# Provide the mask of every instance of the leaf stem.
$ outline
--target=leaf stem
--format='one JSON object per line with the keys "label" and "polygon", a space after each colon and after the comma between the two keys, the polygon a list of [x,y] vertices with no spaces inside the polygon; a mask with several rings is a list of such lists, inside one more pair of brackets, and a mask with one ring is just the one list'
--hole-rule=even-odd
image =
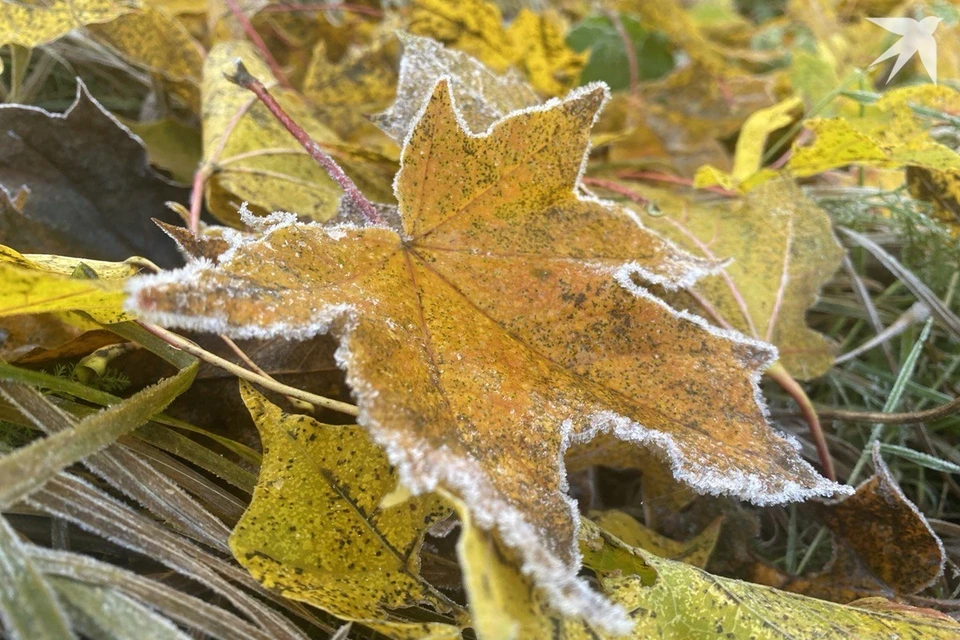
{"label": "leaf stem", "polygon": [[833,463],[825,437],[823,433],[817,412],[812,402],[802,387],[787,371],[779,361],[769,367],[765,374],[780,385],[782,389],[790,395],[798,405],[810,429],[811,437],[814,443],[823,470],[824,476],[835,482],[836,477]]}
{"label": "leaf stem", "polygon": [[263,56],[271,71],[281,85],[288,89],[292,89],[292,86],[274,57],[259,34],[254,28],[248,17],[245,15],[239,5],[238,0],[224,0],[227,6],[249,39],[257,48]]}
{"label": "leaf stem", "polygon": [[319,164],[353,201],[370,224],[385,224],[370,201],[366,199],[355,184],[337,164],[335,160],[325,152],[320,147],[299,124],[293,121],[258,79],[252,76],[239,59],[235,73],[227,76],[229,80],[254,93],[273,115],[303,147],[311,157]]}
{"label": "leaf stem", "polygon": [[353,416],[359,415],[359,409],[354,405],[304,391],[281,383],[275,380],[244,368],[205,350],[191,341],[175,333],[149,323],[137,321],[143,328],[170,345],[229,372],[237,377],[284,395],[338,412]]}

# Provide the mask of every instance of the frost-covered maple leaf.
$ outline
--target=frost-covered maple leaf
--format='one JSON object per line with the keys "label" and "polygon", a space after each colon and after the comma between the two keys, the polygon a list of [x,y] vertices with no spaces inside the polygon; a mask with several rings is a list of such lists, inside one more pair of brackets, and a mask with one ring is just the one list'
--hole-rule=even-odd
{"label": "frost-covered maple leaf", "polygon": [[668,461],[677,477],[702,492],[732,495],[762,504],[833,494],[839,489],[801,460],[795,446],[768,426],[757,383],[761,370],[776,357],[772,347],[712,328],[693,316],[675,312],[637,283],[644,280],[670,288],[689,285],[710,266],[687,255],[643,227],[622,208],[576,194],[592,124],[605,99],[606,89],[594,85],[577,90],[565,99],[514,113],[474,136],[459,119],[446,80],[440,80],[407,140],[395,186],[401,220],[396,227],[380,224],[299,224],[291,214],[277,214],[260,222],[260,236],[225,235],[232,246],[215,262],[203,258],[178,271],[138,279],[132,286],[131,304],[143,317],[166,325],[250,337],[304,338],[329,331],[339,339],[338,361],[346,371],[360,410],[359,421],[385,449],[402,482],[416,494],[441,486],[464,502],[481,528],[497,529],[504,542],[518,551],[525,569],[561,612],[581,615],[607,629],[629,629],[625,615],[578,579],[577,508],[567,495],[563,456],[571,446],[588,447],[592,461],[625,447],[648,447]]}

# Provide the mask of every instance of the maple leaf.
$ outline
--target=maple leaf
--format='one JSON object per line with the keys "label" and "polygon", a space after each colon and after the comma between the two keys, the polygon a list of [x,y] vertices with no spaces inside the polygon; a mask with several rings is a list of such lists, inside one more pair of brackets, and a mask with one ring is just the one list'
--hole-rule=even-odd
{"label": "maple leaf", "polygon": [[217,265],[202,259],[181,270],[140,279],[131,286],[130,304],[146,318],[165,324],[244,337],[307,337],[332,330],[341,341],[338,357],[359,404],[359,421],[384,448],[404,485],[416,495],[442,486],[465,502],[482,528],[497,528],[557,607],[611,627],[623,622],[620,612],[599,598],[578,578],[577,515],[566,496],[562,454],[572,444],[589,442],[599,436],[650,448],[669,461],[675,475],[702,492],[730,494],[765,504],[840,491],[801,460],[794,446],[767,425],[756,384],[762,368],[775,357],[769,346],[709,327],[698,318],[673,311],[636,282],[635,277],[671,288],[688,285],[713,264],[692,258],[640,226],[626,210],[575,193],[591,125],[606,96],[604,88],[590,85],[564,99],[506,117],[481,136],[473,135],[459,122],[447,82],[441,79],[409,137],[395,185],[403,226],[298,224],[293,214],[276,214],[260,222],[261,237],[235,236]]}

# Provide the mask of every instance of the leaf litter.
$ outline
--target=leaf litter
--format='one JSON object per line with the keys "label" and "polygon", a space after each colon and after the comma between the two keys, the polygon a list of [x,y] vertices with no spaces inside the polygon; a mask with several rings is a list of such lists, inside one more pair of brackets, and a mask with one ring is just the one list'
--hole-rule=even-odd
{"label": "leaf litter", "polygon": [[[5,114],[39,154],[11,146],[0,186],[0,290],[4,387],[31,416],[0,401],[0,466],[34,492],[2,517],[17,535],[35,538],[36,525],[58,550],[0,545],[38,563],[31,595],[68,605],[50,632],[170,637],[173,623],[210,636],[310,637],[565,638],[659,637],[954,637],[957,610],[955,503],[954,328],[957,90],[920,82],[921,65],[904,66],[902,86],[874,93],[890,70],[867,66],[886,45],[853,5],[795,1],[767,16],[765,3],[531,3],[437,0],[307,6],[265,1],[137,4],[85,1],[0,8]],[[359,186],[360,195],[313,164],[314,149],[295,145],[287,117],[226,79],[237,56]],[[146,423],[138,393],[195,358],[205,361],[188,391]],[[136,585],[103,563],[76,573],[83,553],[128,562],[146,554],[180,575],[170,586],[143,575]],[[179,263],[178,247],[188,267],[128,283],[127,290],[157,293],[156,319],[201,331],[179,336],[121,307],[129,278]],[[857,477],[876,441],[873,477],[853,492],[820,478],[807,463],[814,445],[825,477]],[[182,577],[212,587],[232,608],[175,596]],[[21,626],[38,600],[0,599],[0,620]],[[934,312],[920,336],[902,313],[918,297]],[[96,477],[92,484],[59,467],[79,456]],[[189,195],[153,175],[145,162],[193,186]],[[941,46],[941,77],[957,76],[957,57]],[[912,413],[888,415],[827,407],[897,407]],[[42,478],[19,470],[50,451]],[[605,80],[620,90],[609,100],[589,80]],[[110,421],[110,434],[90,425],[129,413],[137,422]],[[102,492],[105,485],[125,494],[133,508]],[[79,75],[85,100],[69,108]],[[215,557],[192,543],[197,540],[234,558]],[[868,434],[845,424],[880,420]],[[68,521],[98,535],[72,536]],[[948,16],[937,35],[957,35]],[[852,357],[834,361],[835,341]]]}

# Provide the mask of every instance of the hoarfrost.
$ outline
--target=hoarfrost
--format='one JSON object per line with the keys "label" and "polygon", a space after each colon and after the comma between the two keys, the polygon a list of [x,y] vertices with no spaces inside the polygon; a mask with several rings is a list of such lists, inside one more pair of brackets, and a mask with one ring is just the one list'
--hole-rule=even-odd
{"label": "hoarfrost", "polygon": [[446,48],[440,43],[428,38],[401,33],[399,37],[404,46],[404,52],[401,60],[396,101],[386,112],[370,117],[373,122],[396,141],[401,144],[411,131],[434,87],[438,78],[445,76],[451,79],[451,88],[470,131],[477,133],[483,131],[494,122],[515,111],[538,104],[539,100],[532,88],[523,81],[517,73],[511,72],[501,76],[494,73],[476,59],[464,53]]}

